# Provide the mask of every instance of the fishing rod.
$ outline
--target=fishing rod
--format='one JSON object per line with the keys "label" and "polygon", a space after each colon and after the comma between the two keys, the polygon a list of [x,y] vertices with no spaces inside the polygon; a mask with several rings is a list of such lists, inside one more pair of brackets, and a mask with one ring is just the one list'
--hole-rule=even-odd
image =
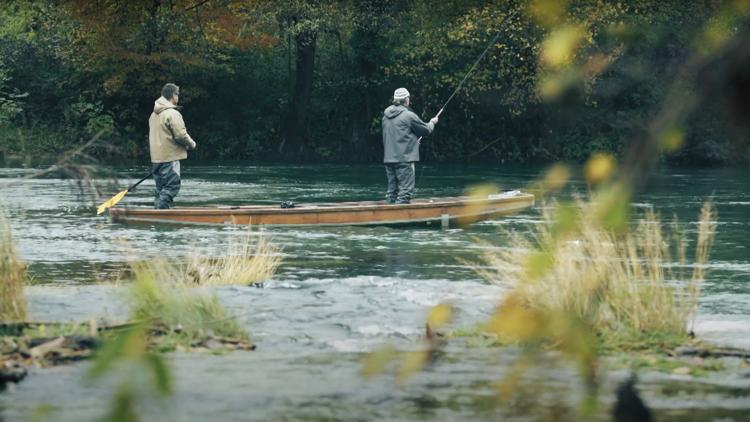
{"label": "fishing rod", "polygon": [[[516,14],[515,10],[502,19],[499,25],[501,27],[484,50],[479,56],[461,81],[448,98],[435,116],[436,118],[440,116],[451,101],[461,89],[468,78],[474,71],[490,49],[497,41],[503,32],[502,26],[508,19]],[[424,166],[421,166],[420,174],[417,178],[416,184],[418,185],[424,170]],[[421,135],[417,141],[420,145],[423,137]],[[433,148],[433,154],[434,152],[434,146]]]}
{"label": "fishing rod", "polygon": [[[443,112],[447,106],[460,90],[481,61],[486,55],[489,50],[496,42],[499,38],[503,31],[502,27],[493,38],[484,50],[477,59],[456,88],[448,98],[435,116],[435,117],[439,117]],[[502,26],[508,18],[515,15],[516,11],[514,11],[508,15],[501,21],[500,26]],[[421,141],[422,137],[417,140]]]}

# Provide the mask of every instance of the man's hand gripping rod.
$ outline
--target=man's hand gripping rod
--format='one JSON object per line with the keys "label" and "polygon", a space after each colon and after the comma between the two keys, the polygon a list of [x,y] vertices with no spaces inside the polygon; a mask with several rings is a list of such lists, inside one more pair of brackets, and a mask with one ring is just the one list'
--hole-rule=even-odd
{"label": "man's hand gripping rod", "polygon": [[[444,109],[444,107],[439,110],[439,112],[434,116],[433,120],[435,118],[439,118]],[[422,137],[421,135],[418,139],[418,144],[421,144]]]}

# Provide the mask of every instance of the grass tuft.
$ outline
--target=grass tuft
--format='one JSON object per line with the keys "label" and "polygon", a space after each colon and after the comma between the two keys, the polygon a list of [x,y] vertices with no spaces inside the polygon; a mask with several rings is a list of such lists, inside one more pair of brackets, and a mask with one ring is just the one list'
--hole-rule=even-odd
{"label": "grass tuft", "polygon": [[157,280],[174,286],[185,287],[237,285],[248,285],[259,284],[271,278],[275,273],[282,259],[279,249],[269,242],[265,237],[254,236],[249,232],[240,239],[230,242],[224,255],[219,257],[209,257],[195,254],[184,262],[169,261],[165,259],[158,259],[158,265],[148,265],[146,261],[132,266],[142,268],[146,265]]}
{"label": "grass tuft", "polygon": [[645,348],[649,347],[648,337],[668,339],[670,344],[677,344],[676,338],[687,339],[691,322],[694,317],[707,262],[716,229],[715,213],[710,203],[705,204],[701,212],[695,258],[690,272],[686,257],[687,241],[676,221],[666,233],[658,215],[651,210],[646,211],[637,224],[622,231],[609,229],[598,216],[596,203],[577,202],[566,206],[559,205],[546,211],[532,238],[511,233],[511,248],[486,253],[483,257],[488,266],[477,271],[490,282],[511,287],[513,295],[522,307],[548,315],[562,312],[579,318],[593,328],[605,347],[623,345],[631,349],[640,344]]}
{"label": "grass tuft", "polygon": [[274,246],[264,237],[255,237],[249,232],[238,241],[230,243],[224,256],[219,258],[211,258],[196,256],[190,259],[187,265],[182,271],[181,280],[188,284],[209,286],[230,285],[248,285],[260,283],[271,278],[275,273],[281,262],[281,256],[278,249]]}
{"label": "grass tuft", "polygon": [[10,226],[4,214],[0,213],[0,321],[25,321],[27,318],[27,305],[23,290],[23,285],[26,274],[26,266],[20,259],[16,250]]}
{"label": "grass tuft", "polygon": [[[131,290],[132,320],[147,322],[153,332],[157,332],[161,349],[172,349],[178,346],[188,348],[202,344],[211,339],[228,339],[249,343],[249,336],[232,315],[223,308],[215,295],[162,282],[159,277],[177,270],[167,262],[155,260],[150,262],[133,264],[135,283]],[[176,278],[176,274],[171,274],[170,278]]]}

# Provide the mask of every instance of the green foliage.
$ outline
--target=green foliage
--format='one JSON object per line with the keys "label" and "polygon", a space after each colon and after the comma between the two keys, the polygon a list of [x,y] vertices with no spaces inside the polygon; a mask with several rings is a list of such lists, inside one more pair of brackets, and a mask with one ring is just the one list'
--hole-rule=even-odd
{"label": "green foliage", "polygon": [[149,323],[151,328],[159,334],[153,338],[157,348],[164,350],[172,350],[178,347],[188,348],[213,337],[234,339],[238,341],[249,341],[249,336],[232,315],[228,314],[220,304],[215,296],[203,293],[183,287],[177,287],[162,277],[156,279],[165,272],[155,269],[165,263],[156,263],[151,266],[144,264],[134,265],[134,272],[136,281],[132,289],[132,319]]}
{"label": "green foliage", "polygon": [[138,386],[135,375],[141,371],[150,375],[152,380],[151,385],[154,392],[163,397],[171,394],[173,389],[170,370],[160,355],[148,350],[148,324],[140,323],[126,329],[112,337],[99,352],[88,373],[89,377],[94,380],[101,378],[106,374],[116,372],[117,368],[128,367],[128,371],[122,371],[122,376],[112,400],[106,419],[114,421],[140,421],[136,409],[138,400],[143,400],[145,391]]}
{"label": "green foliage", "polygon": [[[138,403],[149,397],[152,390],[160,398],[170,395],[174,389],[171,370],[159,352],[192,347],[212,341],[249,344],[249,336],[236,320],[221,307],[216,296],[205,294],[184,286],[180,287],[174,284],[176,274],[169,263],[158,261],[133,265],[134,284],[131,288],[131,317],[134,323],[111,336],[98,353],[89,370],[89,378],[96,380],[110,374],[117,374],[120,379],[105,419],[116,421],[140,421],[137,411]],[[148,388],[144,389],[139,374],[147,374],[149,378]]]}
{"label": "green foliage", "polygon": [[[490,40],[499,33],[499,39],[442,116],[438,129],[423,147],[428,159],[459,161],[582,161],[595,151],[621,153],[627,141],[637,136],[654,108],[663,101],[680,65],[694,53],[710,56],[747,25],[747,11],[742,2],[689,2],[674,8],[670,2],[638,1],[596,1],[562,2],[501,0],[432,2],[427,0],[247,2],[238,0],[149,2],[13,0],[0,13],[0,124],[19,130],[2,132],[0,149],[13,153],[55,153],[102,129],[109,130],[122,156],[145,157],[145,121],[162,84],[171,80],[182,86],[184,112],[188,127],[201,146],[192,154],[199,158],[283,159],[301,155],[280,147],[294,133],[307,159],[378,162],[382,155],[378,120],[394,89],[404,85],[412,91],[415,111],[426,119],[434,115]],[[673,160],[711,162],[738,160],[748,156],[747,143],[732,144],[735,132],[726,129],[722,105],[712,101],[684,126],[684,144],[673,152]],[[307,44],[314,48],[313,73],[299,73],[300,49]],[[312,77],[309,93],[299,77]]]}
{"label": "green foliage", "polygon": [[24,329],[23,334],[29,338],[48,337],[71,336],[80,336],[91,335],[91,327],[89,324],[67,323],[68,324],[38,325]]}
{"label": "green foliage", "polygon": [[111,115],[104,113],[102,103],[100,102],[90,102],[83,100],[73,103],[62,112],[69,125],[74,127],[80,125],[77,129],[82,133],[90,137],[100,132],[111,132],[114,128],[114,120]]}
{"label": "green foliage", "polygon": [[0,61],[0,127],[10,126],[11,121],[20,113],[23,111],[23,99],[28,94],[20,93],[16,90],[10,91],[10,84],[11,80],[9,73],[4,64]]}

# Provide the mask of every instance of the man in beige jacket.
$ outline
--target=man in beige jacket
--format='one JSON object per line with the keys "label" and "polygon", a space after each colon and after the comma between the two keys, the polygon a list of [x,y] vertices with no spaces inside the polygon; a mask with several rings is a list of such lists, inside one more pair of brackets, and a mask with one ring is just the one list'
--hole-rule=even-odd
{"label": "man in beige jacket", "polygon": [[196,148],[196,144],[187,132],[183,118],[178,110],[179,94],[179,87],[172,83],[167,83],[162,89],[162,96],[155,101],[153,112],[149,119],[149,141],[152,172],[156,186],[154,205],[156,209],[164,209],[171,208],[181,186],[180,173],[180,160],[187,159],[187,150],[192,150]]}

